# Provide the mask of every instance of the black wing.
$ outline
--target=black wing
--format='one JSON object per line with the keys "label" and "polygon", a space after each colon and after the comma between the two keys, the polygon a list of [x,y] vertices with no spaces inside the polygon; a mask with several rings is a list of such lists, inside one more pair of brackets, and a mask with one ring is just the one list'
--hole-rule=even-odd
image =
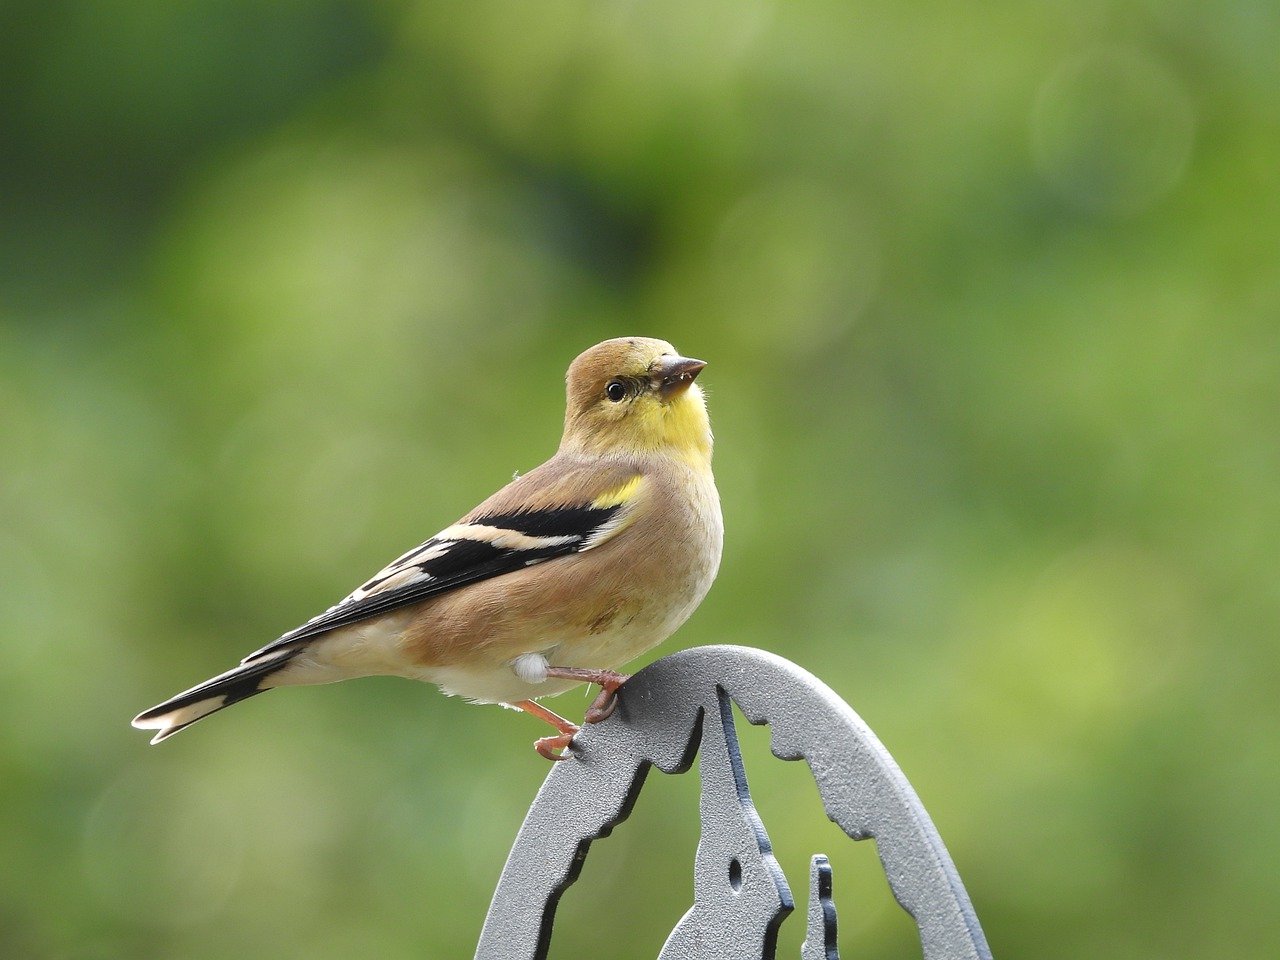
{"label": "black wing", "polygon": [[339,603],[242,660],[247,664],[284,646],[477,582],[560,556],[580,552],[600,544],[619,527],[624,504],[603,507],[571,506],[479,516],[443,531],[397,559]]}

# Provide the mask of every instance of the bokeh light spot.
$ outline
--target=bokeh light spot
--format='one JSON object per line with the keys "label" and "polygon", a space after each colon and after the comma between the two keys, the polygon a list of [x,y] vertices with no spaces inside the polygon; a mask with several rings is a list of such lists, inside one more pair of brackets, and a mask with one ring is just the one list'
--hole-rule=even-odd
{"label": "bokeh light spot", "polygon": [[1195,126],[1193,106],[1184,86],[1154,56],[1138,48],[1095,48],[1060,65],[1042,85],[1031,114],[1031,147],[1038,172],[1071,205],[1093,212],[1118,216],[1138,214],[1160,200],[1184,177],[1193,143]]}

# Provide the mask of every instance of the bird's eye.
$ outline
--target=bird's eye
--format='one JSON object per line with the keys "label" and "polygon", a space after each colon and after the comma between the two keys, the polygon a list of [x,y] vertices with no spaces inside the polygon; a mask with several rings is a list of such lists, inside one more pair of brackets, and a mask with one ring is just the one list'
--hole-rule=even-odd
{"label": "bird's eye", "polygon": [[612,402],[616,403],[622,401],[626,396],[628,391],[626,385],[621,380],[615,379],[609,382],[606,387],[606,396]]}

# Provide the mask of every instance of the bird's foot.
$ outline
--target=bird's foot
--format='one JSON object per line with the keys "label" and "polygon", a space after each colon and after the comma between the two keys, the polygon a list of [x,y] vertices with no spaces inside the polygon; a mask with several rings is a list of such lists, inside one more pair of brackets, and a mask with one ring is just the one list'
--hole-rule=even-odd
{"label": "bird's foot", "polygon": [[626,677],[622,677],[617,684],[606,686],[602,685],[601,691],[593,701],[584,714],[584,723],[593,724],[601,722],[609,718],[614,712],[618,703],[617,691]]}
{"label": "bird's foot", "polygon": [[561,679],[569,679],[595,684],[601,687],[601,691],[588,708],[584,716],[584,722],[592,724],[601,722],[609,718],[617,707],[617,691],[630,677],[610,670],[578,668],[548,667],[546,676]]}
{"label": "bird's foot", "polygon": [[553,726],[559,731],[559,735],[541,738],[534,743],[534,749],[547,760],[560,761],[570,758],[573,738],[580,730],[579,726],[532,700],[511,702],[509,706],[526,712]]}
{"label": "bird's foot", "polygon": [[575,733],[565,733],[554,736],[543,737],[535,741],[534,748],[542,757],[554,762],[562,761],[572,758],[572,743]]}

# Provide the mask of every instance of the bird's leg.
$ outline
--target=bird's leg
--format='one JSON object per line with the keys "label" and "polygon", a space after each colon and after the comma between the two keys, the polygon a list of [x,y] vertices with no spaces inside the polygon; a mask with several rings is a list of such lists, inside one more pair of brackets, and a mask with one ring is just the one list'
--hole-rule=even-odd
{"label": "bird's leg", "polygon": [[629,679],[629,675],[622,674],[609,670],[563,667],[547,667],[546,676],[551,678],[577,680],[601,686],[601,691],[588,708],[584,716],[584,723],[599,723],[611,716],[617,706],[617,690]]}
{"label": "bird's leg", "polygon": [[557,761],[568,759],[570,755],[568,751],[574,737],[579,731],[579,726],[532,700],[521,700],[506,705],[523,711],[553,726],[559,731],[559,735],[541,738],[535,742],[534,747],[537,752],[548,760]]}

